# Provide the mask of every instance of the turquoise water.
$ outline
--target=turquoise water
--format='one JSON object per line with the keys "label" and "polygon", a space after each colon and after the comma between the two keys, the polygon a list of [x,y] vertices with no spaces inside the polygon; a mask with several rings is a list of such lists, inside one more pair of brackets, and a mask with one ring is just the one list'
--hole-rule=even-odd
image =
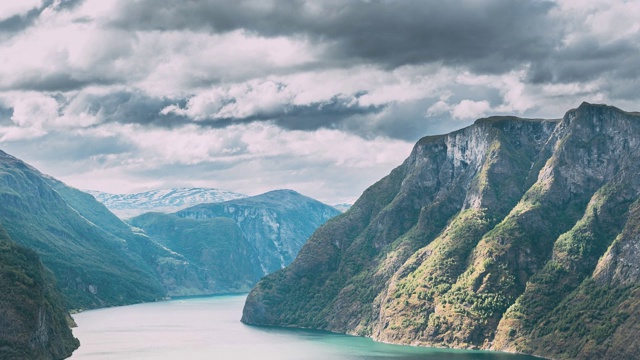
{"label": "turquoise water", "polygon": [[531,360],[535,357],[499,353],[421,348],[377,343],[370,339],[317,331],[247,326],[239,322],[246,295],[232,295],[167,301],[88,311],[73,316],[79,327],[74,329],[74,335],[81,341],[81,347],[71,356],[72,360],[93,359],[213,359],[310,360],[323,359],[372,360],[434,360],[439,359],[460,360]]}

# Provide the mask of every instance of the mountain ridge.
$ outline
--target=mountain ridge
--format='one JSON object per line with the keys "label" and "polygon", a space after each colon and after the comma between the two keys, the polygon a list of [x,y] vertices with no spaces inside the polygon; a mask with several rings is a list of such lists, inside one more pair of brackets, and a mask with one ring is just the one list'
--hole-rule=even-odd
{"label": "mountain ridge", "polygon": [[130,194],[115,194],[91,190],[86,190],[86,192],[92,195],[99,201],[105,205],[108,209],[121,218],[128,218],[136,216],[146,212],[155,212],[172,213],[194,205],[205,203],[213,203],[242,198],[248,196],[225,190],[210,188],[196,188],[178,187],[180,188],[159,189]]}
{"label": "mountain ridge", "polygon": [[205,219],[218,217],[234,219],[246,239],[256,248],[259,261],[263,269],[263,275],[281,269],[292,261],[313,231],[332,217],[341,214],[338,210],[319,201],[289,189],[281,189],[267,192],[259,195],[217,203],[201,204],[176,212],[176,216],[187,219]]}
{"label": "mountain ridge", "polygon": [[[242,321],[250,324],[307,327],[367,336],[384,342],[519,352],[554,358],[596,358],[611,359],[631,356],[635,348],[624,331],[640,331],[640,321],[635,321],[638,279],[635,264],[640,258],[636,253],[639,182],[634,176],[640,169],[638,156],[632,151],[640,146],[640,116],[608,106],[584,103],[558,120],[522,119],[514,117],[494,117],[478,120],[475,124],[449,134],[425,137],[418,141],[408,159],[386,177],[367,189],[346,214],[336,217],[317,230],[290,266],[261,280],[247,298]],[[615,321],[607,325],[605,314]],[[605,306],[601,299],[612,300]]]}
{"label": "mountain ridge", "polygon": [[68,306],[73,309],[85,309],[128,304],[162,299],[172,292],[177,276],[183,280],[193,278],[194,270],[191,265],[178,255],[170,252],[141,234],[137,234],[90,195],[68,186],[50,176],[41,173],[36,169],[13,156],[0,151],[0,200],[3,205],[0,209],[0,220],[13,240],[20,245],[36,251],[46,267],[53,272]]}

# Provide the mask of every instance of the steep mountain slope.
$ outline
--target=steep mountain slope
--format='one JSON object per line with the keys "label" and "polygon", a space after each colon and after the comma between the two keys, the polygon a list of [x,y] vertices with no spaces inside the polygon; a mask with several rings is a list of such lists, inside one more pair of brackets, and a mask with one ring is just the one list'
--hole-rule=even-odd
{"label": "steep mountain slope", "polygon": [[263,275],[267,274],[280,269],[289,264],[295,257],[302,246],[314,231],[332,217],[341,213],[336,209],[291,190],[276,190],[261,195],[214,204],[203,204],[188,208],[175,213],[179,218],[199,220],[217,218],[230,218],[237,224],[243,235],[255,250]]}
{"label": "steep mountain slope", "polygon": [[391,174],[368,189],[346,214],[334,218],[314,233],[290,267],[262,279],[247,298],[242,321],[254,324],[310,327],[370,336],[381,341],[411,344],[518,351],[556,358],[602,359],[635,358],[640,346],[632,337],[640,328],[639,314],[640,274],[639,198],[640,190],[640,116],[611,107],[584,103],[577,109],[569,111],[561,121],[546,121],[499,117],[478,120],[474,125],[447,135],[426,137],[418,142],[409,158]]}
{"label": "steep mountain slope", "polygon": [[147,213],[128,220],[132,225],[142,229],[154,240],[173,251],[182,255],[192,264],[198,267],[198,275],[205,280],[205,287],[198,292],[202,294],[225,293],[248,291],[263,275],[256,251],[243,235],[234,221],[227,218],[215,218],[199,220],[185,219],[172,214],[154,213]]}
{"label": "steep mountain slope", "polygon": [[210,279],[202,276],[199,266],[190,262],[183,256],[150,239],[146,234],[137,231],[113,214],[102,204],[96,201],[94,197],[86,193],[71,187],[51,177],[46,177],[45,181],[60,194],[63,199],[81,215],[102,230],[123,240],[127,243],[126,252],[143,260],[145,265],[155,270],[154,275],[162,284],[168,296],[182,296],[210,294]]}
{"label": "steep mountain slope", "polygon": [[79,345],[78,341],[74,338],[67,322],[68,314],[63,303],[62,297],[56,288],[52,274],[44,268],[35,252],[19,246],[12,241],[0,225],[0,290],[0,348],[0,358],[8,360],[31,359],[38,360],[61,359],[68,357]]}
{"label": "steep mountain slope", "polygon": [[86,191],[90,194],[94,196],[97,200],[105,205],[108,209],[121,218],[130,218],[148,212],[156,212],[171,213],[194,205],[206,203],[217,203],[247,197],[244,195],[225,190],[206,188],[173,188],[171,189],[154,190],[140,193],[130,194],[113,194],[96,191]]}
{"label": "steep mountain slope", "polygon": [[158,277],[154,262],[144,248],[157,247],[158,251],[169,253],[146,237],[136,236],[122,224],[125,228],[117,229],[119,220],[88,195],[67,187],[8,154],[0,151],[0,218],[6,230],[14,241],[37,252],[46,266],[53,272],[69,306],[73,308],[90,308],[156,300],[165,296],[166,291]]}

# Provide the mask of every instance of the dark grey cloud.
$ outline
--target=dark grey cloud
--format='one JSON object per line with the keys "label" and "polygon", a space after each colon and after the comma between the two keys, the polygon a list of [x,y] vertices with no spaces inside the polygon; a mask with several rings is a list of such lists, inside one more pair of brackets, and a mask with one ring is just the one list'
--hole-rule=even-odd
{"label": "dark grey cloud", "polygon": [[62,69],[58,72],[44,75],[38,74],[34,74],[30,76],[26,76],[13,83],[8,87],[2,90],[20,90],[31,91],[54,92],[64,92],[81,89],[88,86],[97,85],[111,85],[121,82],[113,78],[104,78],[101,74],[97,73],[90,76],[79,76],[69,72],[65,69]]}
{"label": "dark grey cloud", "polygon": [[193,2],[144,0],[129,3],[112,25],[130,29],[162,30],[191,29],[201,31],[225,32],[242,29],[266,36],[303,36],[332,46],[332,62],[350,61],[369,62],[392,68],[408,64],[431,62],[466,65],[479,71],[495,73],[506,71],[524,62],[548,57],[560,40],[562,28],[548,17],[553,2],[545,1],[472,0],[434,1],[331,1],[315,2],[296,0],[271,2],[239,1],[230,2],[219,0]]}
{"label": "dark grey cloud", "polygon": [[[43,10],[53,5],[55,0],[45,0],[40,7],[32,9],[23,15],[16,15],[0,21],[0,34],[5,33],[16,33],[24,30],[34,24],[35,20],[40,16]],[[56,11],[66,11],[74,9],[85,0],[61,0],[53,10]]]}
{"label": "dark grey cloud", "polygon": [[44,7],[37,9],[33,9],[23,16],[15,15],[9,18],[0,21],[0,33],[15,33],[23,30],[32,25],[35,20],[40,14],[44,8]]}
{"label": "dark grey cloud", "polygon": [[57,172],[66,174],[81,171],[81,166],[86,166],[87,160],[99,167],[101,162],[104,162],[108,155],[115,155],[135,151],[136,145],[120,137],[114,135],[106,136],[98,136],[85,134],[81,136],[65,131],[52,131],[41,137],[16,141],[7,141],[2,144],[2,149],[12,154],[17,154],[25,160],[49,163],[58,165]]}
{"label": "dark grey cloud", "polygon": [[274,111],[260,113],[243,118],[230,118],[212,119],[198,122],[199,124],[214,127],[224,127],[233,123],[248,123],[256,121],[270,121],[288,130],[315,130],[321,128],[344,128],[343,124],[353,117],[370,115],[380,113],[387,105],[373,106],[361,106],[352,104],[353,100],[365,95],[367,93],[358,93],[353,96],[341,96],[337,95],[326,101],[313,103],[304,105],[285,105]]}
{"label": "dark grey cloud", "polygon": [[[223,128],[233,124],[245,124],[258,121],[269,121],[289,130],[315,130],[321,128],[344,128],[343,123],[355,116],[376,114],[382,110],[384,106],[359,106],[351,104],[353,100],[366,94],[358,93],[353,96],[335,96],[327,101],[302,106],[286,104],[268,112],[259,112],[250,116],[239,118],[210,118],[197,121],[187,116],[173,113],[162,113],[163,109],[172,105],[181,108],[187,107],[188,99],[173,99],[152,97],[138,92],[115,92],[104,95],[94,95],[84,96],[82,100],[84,104],[82,111],[100,118],[103,123],[138,124],[169,128],[184,126],[186,124],[195,124],[199,126],[215,128]],[[61,112],[65,113],[65,109],[74,99],[57,100],[61,105]]]}
{"label": "dark grey cloud", "polygon": [[0,126],[4,126],[13,125],[11,118],[13,114],[13,109],[9,107],[5,107],[1,105],[0,106]]}
{"label": "dark grey cloud", "polygon": [[586,37],[557,52],[553,57],[533,63],[529,76],[529,81],[534,84],[547,83],[565,83],[590,81],[598,78],[605,74],[611,79],[640,78],[640,45],[636,42],[621,40],[604,43],[592,37]]}
{"label": "dark grey cloud", "polygon": [[135,124],[152,125],[170,128],[174,126],[181,126],[191,121],[186,117],[173,114],[164,115],[160,114],[163,108],[177,103],[184,105],[185,100],[173,100],[162,98],[151,97],[138,92],[120,92],[109,93],[105,95],[89,95],[82,99],[84,103],[86,113],[91,115],[98,116],[104,123],[112,123]]}

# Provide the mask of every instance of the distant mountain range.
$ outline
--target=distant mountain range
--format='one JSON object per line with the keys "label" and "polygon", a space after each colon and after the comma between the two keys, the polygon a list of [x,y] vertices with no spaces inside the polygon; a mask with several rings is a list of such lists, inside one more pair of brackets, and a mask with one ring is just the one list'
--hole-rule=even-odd
{"label": "distant mountain range", "polygon": [[250,324],[311,328],[368,336],[384,342],[430,346],[496,350],[527,353],[554,359],[638,359],[640,324],[640,115],[608,106],[584,103],[558,120],[523,119],[514,117],[489,117],[451,134],[422,137],[404,163],[364,192],[349,211],[328,221],[313,234],[291,265],[262,279],[246,299],[243,321]]}
{"label": "distant mountain range", "polygon": [[124,219],[133,217],[146,212],[159,212],[168,213],[175,212],[194,205],[206,203],[217,203],[247,197],[246,195],[224,190],[209,188],[172,188],[168,189],[155,190],[131,194],[112,194],[98,191],[86,190],[86,192],[94,196],[97,200],[105,205],[108,209],[119,217]]}
{"label": "distant mountain range", "polygon": [[[245,237],[256,251],[263,275],[279,270],[292,262],[301,248],[314,231],[332,217],[341,214],[337,209],[291,190],[275,190],[256,196],[219,203],[197,205],[180,211],[174,214],[183,219],[213,220],[222,218],[231,219],[235,222]],[[137,224],[136,219],[132,219],[132,224]]]}
{"label": "distant mountain range", "polygon": [[[0,151],[0,221],[10,237],[18,243],[37,252],[46,266],[54,273],[61,291],[70,307],[84,309],[152,301],[169,296],[196,295],[248,291],[261,276],[288,265],[313,231],[331,217],[340,214],[336,209],[289,190],[275,191],[254,197],[232,200],[219,204],[203,204],[182,210],[174,215],[150,213],[132,222],[137,228],[133,228],[117,217],[91,195],[78,190],[42,173],[13,156]],[[211,189],[174,189],[163,191],[148,192],[149,198],[134,195],[131,202],[122,200],[129,210],[142,211],[134,205],[164,204],[178,207],[192,201],[218,200],[242,195]],[[148,231],[150,237],[138,227]]]}
{"label": "distant mountain range", "polygon": [[[264,275],[288,265],[314,230],[340,211],[291,190],[279,190],[252,197],[211,189],[177,189],[153,192],[112,201],[125,210],[140,211],[149,206],[182,207],[193,202],[233,199],[220,203],[202,204],[186,208],[173,214],[147,213],[130,220],[134,227],[122,221],[91,195],[66,185],[12,156],[0,151],[0,286],[0,351],[9,350],[18,358],[64,358],[78,345],[68,329],[66,309],[87,309],[154,301],[170,296],[203,295],[247,291]],[[24,350],[25,339],[34,347]]]}

